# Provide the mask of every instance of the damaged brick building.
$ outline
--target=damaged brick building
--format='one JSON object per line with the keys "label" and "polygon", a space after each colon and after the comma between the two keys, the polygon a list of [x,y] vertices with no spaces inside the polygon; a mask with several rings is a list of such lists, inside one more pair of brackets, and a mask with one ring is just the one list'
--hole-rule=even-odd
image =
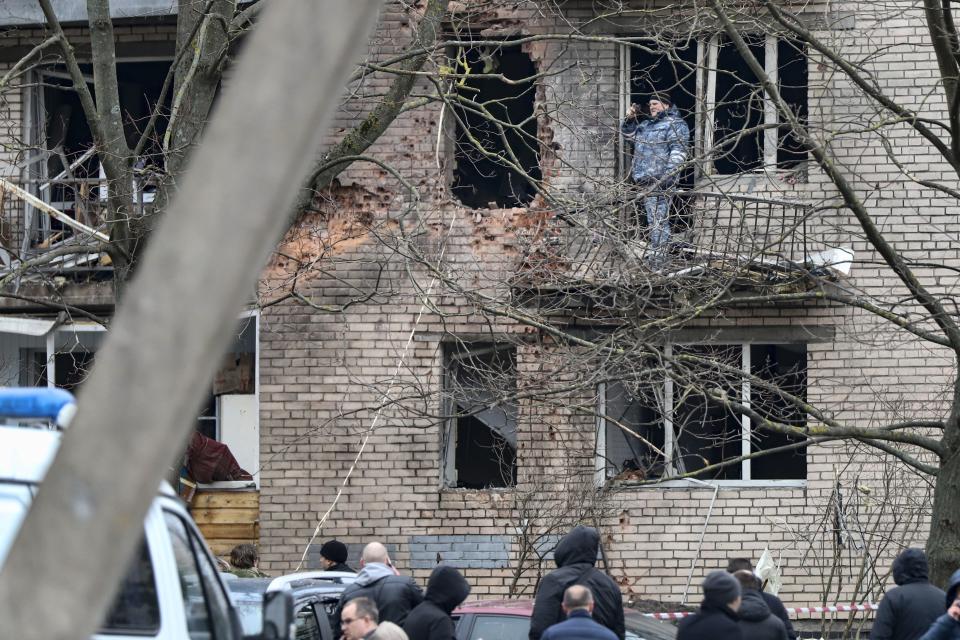
{"label": "damaged brick building", "polygon": [[[463,568],[477,597],[530,594],[559,534],[578,521],[601,529],[605,566],[630,599],[695,600],[699,577],[736,556],[758,557],[767,548],[781,568],[784,600],[798,605],[878,599],[888,559],[904,544],[923,544],[930,508],[930,487],[879,447],[824,436],[822,424],[870,427],[945,412],[952,362],[942,349],[853,299],[897,313],[904,285],[882,262],[831,180],[761,86],[768,80],[794,117],[828,145],[900,255],[917,262],[945,296],[955,281],[937,266],[957,263],[957,202],[919,182],[950,181],[950,169],[923,138],[902,123],[890,123],[828,55],[776,22],[731,6],[745,45],[765,73],[761,80],[708,5],[499,2],[451,3],[444,9],[440,45],[432,46],[400,113],[299,216],[264,273],[256,303],[234,332],[236,345],[200,422],[258,474],[260,568],[277,573],[316,566],[321,541],[335,536],[357,549],[373,538],[388,544],[399,567],[423,579],[440,560]],[[30,71],[39,81],[5,93],[6,178],[82,227],[9,194],[3,203],[7,268],[97,224],[63,174],[98,178],[89,133],[61,116],[72,108],[55,61]],[[865,68],[873,84],[898,99],[917,91],[910,105],[932,119],[945,117],[934,53],[924,46],[920,9],[867,5],[855,13],[818,3],[790,9],[802,31]],[[671,216],[679,240],[670,269],[649,268],[642,210],[625,178],[632,150],[618,130],[629,104],[643,103],[654,92],[667,92],[691,132],[689,158],[674,195]],[[68,384],[95,351],[101,333],[42,314],[36,305],[10,297],[0,318],[6,384]],[[388,93],[421,33],[421,5],[388,2],[330,141],[352,131]],[[95,255],[46,266],[45,276],[12,276],[4,282],[17,297],[49,295],[52,286],[77,308],[110,312],[109,263]],[[117,22],[119,66],[128,65],[133,102],[159,91],[176,30],[169,19],[128,19]],[[0,41],[3,69],[9,69],[45,32],[28,21],[11,21]],[[24,148],[46,150],[43,160],[25,165]],[[816,408],[804,414],[787,396]]]}

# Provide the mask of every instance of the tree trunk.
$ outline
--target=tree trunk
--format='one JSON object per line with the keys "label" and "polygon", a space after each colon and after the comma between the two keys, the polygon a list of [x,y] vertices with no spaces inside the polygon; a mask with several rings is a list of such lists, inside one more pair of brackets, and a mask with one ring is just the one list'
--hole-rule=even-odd
{"label": "tree trunk", "polygon": [[944,586],[952,573],[960,567],[960,453],[953,449],[951,455],[942,459],[935,487],[933,510],[926,549],[930,566],[930,577],[932,582],[940,587]]}

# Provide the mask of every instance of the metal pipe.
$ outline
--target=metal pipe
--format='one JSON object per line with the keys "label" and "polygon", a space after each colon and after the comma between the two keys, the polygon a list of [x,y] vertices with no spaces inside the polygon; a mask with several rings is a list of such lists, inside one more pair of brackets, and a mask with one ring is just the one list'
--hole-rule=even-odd
{"label": "metal pipe", "polygon": [[719,489],[719,485],[708,483],[695,478],[682,478],[684,480],[705,486],[713,488],[714,492],[704,523],[698,543],[696,553],[691,563],[685,588],[681,601],[681,605],[685,605],[687,596],[692,579],[693,572],[700,555],[705,534],[712,512]]}

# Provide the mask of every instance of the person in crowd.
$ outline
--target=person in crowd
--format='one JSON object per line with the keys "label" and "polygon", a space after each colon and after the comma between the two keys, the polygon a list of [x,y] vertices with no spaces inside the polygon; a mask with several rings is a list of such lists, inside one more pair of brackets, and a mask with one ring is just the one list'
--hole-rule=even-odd
{"label": "person in crowd", "polygon": [[464,601],[470,592],[470,586],[462,574],[452,566],[440,565],[435,568],[429,578],[424,600],[410,611],[403,625],[403,629],[411,640],[455,640],[455,624],[451,616],[452,611]]}
{"label": "person in crowd", "polygon": [[920,640],[960,640],[960,595],[957,590],[960,586],[960,570],[956,570],[948,582],[945,598],[947,611],[936,619]]}
{"label": "person in crowd", "polygon": [[337,540],[333,539],[326,542],[320,547],[320,560],[324,571],[331,571],[356,573],[353,569],[346,564],[348,556],[348,550],[345,544]]}
{"label": "person in crowd", "polygon": [[[788,640],[797,640],[797,633],[793,626],[786,608],[777,595],[765,592],[761,589],[760,593],[765,602],[772,613],[783,622],[787,632]],[[751,561],[746,558],[733,558],[728,560],[727,570],[730,574],[743,570],[753,572],[753,566]]]}
{"label": "person in crowd", "polygon": [[337,610],[334,615],[335,629],[339,628],[343,609],[353,598],[364,597],[371,599],[376,604],[380,621],[389,621],[402,627],[409,612],[423,600],[422,591],[412,578],[400,575],[393,565],[385,546],[379,542],[371,542],[365,546],[361,556],[361,568],[354,582],[346,587],[342,593]]}
{"label": "person in crowd", "polygon": [[944,591],[929,583],[929,570],[926,555],[921,549],[909,548],[901,552],[895,559],[892,566],[893,579],[897,586],[886,592],[880,603],[871,629],[870,640],[918,640],[943,612]]}
{"label": "person in crowd", "polygon": [[370,640],[409,640],[409,638],[402,628],[393,623],[388,621],[384,621],[379,624],[373,634],[371,635]]}
{"label": "person in crowd", "polygon": [[339,626],[344,640],[366,640],[372,637],[378,626],[378,610],[376,604],[370,599],[366,597],[356,597],[346,604],[343,608]]}
{"label": "person in crowd", "polygon": [[673,190],[679,178],[680,171],[687,158],[689,138],[689,128],[677,111],[668,95],[663,92],[651,95],[647,105],[649,117],[641,120],[641,107],[635,103],[630,106],[621,125],[622,134],[633,144],[633,159],[630,178],[642,196],[650,237],[651,265],[663,263],[671,239],[669,219]]}
{"label": "person in crowd", "polygon": [[529,640],[539,640],[546,628],[563,620],[562,600],[565,590],[572,585],[586,586],[591,592],[594,600],[593,619],[610,630],[621,640],[625,640],[625,631],[622,595],[618,586],[607,574],[594,568],[599,550],[600,538],[596,529],[580,525],[571,530],[558,544],[554,551],[554,560],[558,567],[543,578],[536,593],[529,634]]}
{"label": "person in crowd", "polygon": [[616,640],[616,635],[609,629],[593,620],[594,599],[589,589],[581,585],[573,585],[566,589],[563,596],[562,609],[567,617],[565,621],[559,622],[547,628],[541,636],[541,640]]}
{"label": "person in crowd", "polygon": [[239,577],[248,578],[259,578],[268,576],[257,568],[258,556],[255,545],[246,543],[237,545],[231,550],[229,572]]}
{"label": "person in crowd", "polygon": [[699,610],[691,616],[681,619],[678,625],[676,640],[746,640],[738,623],[737,611],[741,603],[741,585],[731,574],[724,571],[712,571],[702,583],[703,599]]}
{"label": "person in crowd", "polygon": [[731,574],[740,582],[741,592],[741,603],[737,612],[740,619],[738,623],[742,631],[744,640],[788,640],[786,629],[782,620],[772,614],[768,606],[762,597],[760,590],[760,579],[751,571],[741,570]]}

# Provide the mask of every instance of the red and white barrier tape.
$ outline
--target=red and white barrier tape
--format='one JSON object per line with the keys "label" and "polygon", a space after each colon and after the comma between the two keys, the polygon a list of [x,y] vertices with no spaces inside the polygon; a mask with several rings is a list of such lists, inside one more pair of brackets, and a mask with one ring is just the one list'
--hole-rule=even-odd
{"label": "red and white barrier tape", "polygon": [[[790,607],[786,609],[791,616],[799,614],[810,614],[861,611],[870,611],[878,609],[878,605],[870,603],[863,603],[861,604],[839,605],[804,607]],[[645,616],[663,620],[669,620],[680,619],[692,615],[697,612],[668,612],[664,613],[646,613]]]}

